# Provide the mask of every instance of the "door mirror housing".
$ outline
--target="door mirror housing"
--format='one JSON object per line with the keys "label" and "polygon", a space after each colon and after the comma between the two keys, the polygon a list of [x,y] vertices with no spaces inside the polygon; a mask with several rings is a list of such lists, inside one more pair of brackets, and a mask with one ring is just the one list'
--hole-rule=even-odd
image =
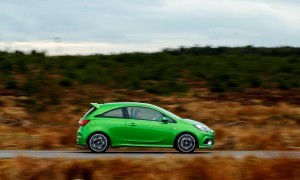
{"label": "door mirror housing", "polygon": [[168,119],[166,117],[162,117],[162,122],[167,123],[168,123]]}

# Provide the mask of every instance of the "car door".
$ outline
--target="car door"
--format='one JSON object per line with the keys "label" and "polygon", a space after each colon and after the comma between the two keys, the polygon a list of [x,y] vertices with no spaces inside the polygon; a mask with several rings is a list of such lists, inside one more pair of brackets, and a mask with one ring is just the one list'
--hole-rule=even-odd
{"label": "car door", "polygon": [[167,146],[171,145],[171,124],[162,122],[163,114],[153,109],[148,108],[144,107],[127,107],[128,116],[126,120],[126,131],[128,143],[134,145],[163,146]]}
{"label": "car door", "polygon": [[94,117],[96,121],[96,124],[94,128],[98,131],[102,131],[106,133],[110,138],[113,145],[124,144],[127,142],[125,127],[125,123],[126,121],[124,116],[124,112],[123,108],[118,108],[103,113],[98,115],[95,115]]}

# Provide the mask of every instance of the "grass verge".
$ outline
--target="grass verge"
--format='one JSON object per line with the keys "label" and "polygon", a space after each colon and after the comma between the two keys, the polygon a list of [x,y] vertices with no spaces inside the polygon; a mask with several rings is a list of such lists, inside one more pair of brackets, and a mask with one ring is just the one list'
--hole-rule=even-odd
{"label": "grass verge", "polygon": [[40,159],[24,157],[18,157],[14,159],[4,159],[0,160],[0,175],[1,179],[62,179],[150,179],[274,179],[284,179],[295,180],[300,177],[300,159],[281,158],[269,159],[263,159],[249,156],[243,159],[237,159],[229,157],[222,157],[204,158],[200,157],[192,158],[179,158],[171,157],[155,159],[153,158],[131,159],[121,158],[83,160],[65,159]]}

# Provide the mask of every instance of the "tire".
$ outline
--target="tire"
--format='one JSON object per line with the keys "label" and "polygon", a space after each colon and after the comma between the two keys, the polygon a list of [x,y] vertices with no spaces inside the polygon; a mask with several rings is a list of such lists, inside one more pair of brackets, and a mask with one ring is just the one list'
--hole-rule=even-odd
{"label": "tire", "polygon": [[97,132],[98,133],[95,133],[91,134],[87,141],[88,147],[91,151],[92,152],[97,153],[101,153],[105,152],[108,148],[110,140],[109,139],[105,134]]}
{"label": "tire", "polygon": [[177,146],[177,145],[174,146],[175,150],[177,150],[179,153],[180,151]]}
{"label": "tire", "polygon": [[175,145],[175,149],[180,152],[183,153],[192,153],[196,148],[198,144],[197,140],[193,135],[188,133],[183,133],[185,134],[181,134],[177,139],[176,137]]}

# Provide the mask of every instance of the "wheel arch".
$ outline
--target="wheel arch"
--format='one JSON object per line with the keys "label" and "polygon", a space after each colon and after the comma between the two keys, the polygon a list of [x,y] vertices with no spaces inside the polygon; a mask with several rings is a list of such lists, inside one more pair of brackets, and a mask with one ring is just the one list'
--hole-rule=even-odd
{"label": "wheel arch", "polygon": [[97,133],[103,134],[105,137],[106,135],[106,137],[108,141],[108,146],[111,146],[111,139],[108,134],[102,131],[95,131],[91,133],[90,133],[87,138],[86,141],[87,145],[88,143],[88,142],[91,136]]}
{"label": "wheel arch", "polygon": [[184,134],[189,134],[193,136],[196,142],[196,147],[200,146],[199,145],[198,139],[196,135],[194,133],[187,131],[182,131],[184,132],[179,132],[181,133],[177,134],[173,142],[173,148],[177,147],[176,146],[176,143],[179,137]]}

